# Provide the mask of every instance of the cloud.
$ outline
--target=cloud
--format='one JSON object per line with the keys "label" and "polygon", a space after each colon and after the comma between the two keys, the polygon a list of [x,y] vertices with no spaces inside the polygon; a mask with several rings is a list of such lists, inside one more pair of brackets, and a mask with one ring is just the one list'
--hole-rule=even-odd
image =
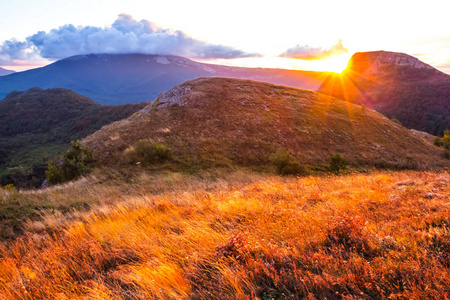
{"label": "cloud", "polygon": [[127,53],[159,54],[166,55],[177,55],[192,58],[200,58],[204,59],[219,58],[229,59],[233,58],[254,57],[260,55],[253,53],[249,53],[226,46],[210,44],[191,37],[181,31],[162,28],[147,20],[136,21],[131,15],[121,14],[110,27],[77,26],[70,24],[46,32],[40,31],[26,38],[26,41],[8,40],[0,44],[0,65],[10,63],[15,60],[38,60],[47,59],[52,60],[64,58],[75,55],[94,53],[108,53],[112,54]]}
{"label": "cloud", "polygon": [[333,55],[347,53],[350,51],[342,45],[342,40],[338,40],[338,42],[329,49],[317,48],[311,47],[307,45],[304,46],[298,45],[285,51],[285,52],[280,55],[280,57],[285,57],[306,60],[316,60],[325,58]]}

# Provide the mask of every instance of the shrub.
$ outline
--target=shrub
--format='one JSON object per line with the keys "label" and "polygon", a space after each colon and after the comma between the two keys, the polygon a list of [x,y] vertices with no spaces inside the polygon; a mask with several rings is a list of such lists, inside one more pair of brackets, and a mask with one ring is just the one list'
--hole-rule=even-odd
{"label": "shrub", "polygon": [[50,182],[51,183],[55,184],[64,182],[64,178],[63,173],[61,168],[61,164],[58,164],[52,161],[49,161],[48,166],[48,170],[45,172],[46,176],[46,180]]}
{"label": "shrub", "polygon": [[282,148],[278,148],[276,152],[269,158],[272,163],[276,168],[278,173],[281,174],[283,169],[288,165],[291,163],[292,159],[290,154],[286,149]]}
{"label": "shrub", "polygon": [[277,173],[281,175],[304,175],[307,173],[306,168],[297,161],[293,161],[291,155],[285,148],[280,148],[270,157],[270,161],[273,163],[277,170]]}
{"label": "shrub", "polygon": [[134,149],[128,152],[128,156],[132,163],[152,164],[161,163],[170,159],[171,157],[171,149],[161,144],[154,144],[146,140],[140,140],[134,145]]}
{"label": "shrub", "polygon": [[442,140],[438,137],[436,138],[435,138],[433,143],[434,145],[439,147],[443,146],[443,144]]}
{"label": "shrub", "polygon": [[69,149],[64,155],[61,161],[57,163],[50,161],[48,165],[48,169],[46,172],[46,177],[49,182],[54,183],[59,183],[72,180],[84,175],[88,174],[92,169],[94,161],[91,150],[81,145],[79,141],[72,141]]}
{"label": "shrub", "polygon": [[297,162],[294,161],[285,166],[284,167],[281,171],[280,174],[283,175],[305,175],[308,173],[306,167]]}
{"label": "shrub", "polygon": [[450,149],[450,130],[445,130],[444,133],[444,135],[442,139],[442,144],[446,149]]}
{"label": "shrub", "polygon": [[343,170],[346,169],[346,161],[339,153],[336,154],[330,158],[330,164],[329,168],[331,172],[338,174],[339,173]]}

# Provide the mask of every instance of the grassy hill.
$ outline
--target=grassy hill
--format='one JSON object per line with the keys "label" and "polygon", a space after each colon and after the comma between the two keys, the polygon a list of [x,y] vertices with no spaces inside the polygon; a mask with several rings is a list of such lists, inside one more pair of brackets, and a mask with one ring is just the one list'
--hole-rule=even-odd
{"label": "grassy hill", "polygon": [[450,128],[450,76],[435,69],[406,54],[380,51],[372,52],[356,53],[351,59],[346,70],[341,74],[334,74],[329,76],[320,87],[319,92],[355,103],[363,104],[370,108],[374,109],[390,118],[399,120],[405,127],[427,132],[434,135],[442,135],[444,130]]}
{"label": "grassy hill", "polygon": [[[43,90],[39,88],[35,88],[22,92],[11,92],[0,104],[0,175],[8,174],[8,168],[21,166],[26,169],[31,169],[37,165],[45,163],[47,159],[54,157],[66,150],[68,143],[72,140],[80,139],[109,123],[125,118],[145,106],[146,104],[133,104],[118,106],[102,106],[83,96],[69,90],[59,88],[55,89]],[[6,184],[9,179],[5,177],[2,183]]]}
{"label": "grassy hill", "polygon": [[160,95],[154,102],[139,113],[125,120],[106,126],[83,141],[88,146],[94,150],[94,154],[100,165],[119,166],[129,163],[127,159],[139,140],[144,140],[170,148],[173,155],[168,167],[191,169],[199,168],[244,166],[259,169],[269,169],[270,158],[280,147],[285,149],[297,160],[313,169],[324,170],[333,154],[339,153],[354,167],[374,166],[392,168],[428,168],[448,166],[450,162],[441,157],[442,151],[400,125],[369,109],[314,92],[254,81],[222,78],[200,78],[180,85]]}

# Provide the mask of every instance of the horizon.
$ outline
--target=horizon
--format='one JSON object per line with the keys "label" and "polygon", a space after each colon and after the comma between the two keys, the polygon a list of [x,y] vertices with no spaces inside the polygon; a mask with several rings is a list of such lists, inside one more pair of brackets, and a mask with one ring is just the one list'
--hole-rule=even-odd
{"label": "horizon", "polygon": [[[36,64],[29,66],[19,66],[14,69],[0,66],[0,68],[17,73],[40,68],[48,66],[59,61],[78,56],[101,55],[140,55],[163,56],[175,56],[180,57],[201,63],[234,67],[252,68],[279,69],[301,71],[324,72],[340,73],[346,69],[348,63],[348,59],[345,63],[345,67],[341,69],[340,68],[331,70],[328,70],[325,66],[323,69],[319,68],[308,69],[294,68],[290,68],[286,65],[290,63],[287,58],[283,66],[283,58],[278,58],[278,63],[274,60],[271,65],[269,62],[262,66],[256,61],[249,61],[245,63],[238,63],[231,61],[217,59],[213,61],[210,60],[194,59],[182,56],[169,54],[157,54],[135,53],[88,53],[86,54],[79,54],[63,58],[40,65],[41,64]],[[377,50],[373,51],[366,51],[369,52],[384,52],[399,53],[408,55],[414,57],[414,56],[405,53],[382,50]],[[450,74],[446,72],[441,70],[440,70],[434,66],[430,65],[432,67],[448,75]],[[356,52],[350,56],[352,57]]]}
{"label": "horizon", "polygon": [[[450,29],[447,25],[443,1],[434,0],[425,6],[417,6],[384,0],[372,7],[369,15],[366,7],[353,0],[348,0],[337,3],[330,1],[319,3],[291,1],[281,1],[277,6],[249,0],[243,3],[233,0],[219,9],[204,0],[184,1],[169,1],[155,5],[140,0],[130,0],[125,4],[120,1],[107,1],[69,0],[57,6],[50,0],[44,0],[37,3],[28,0],[8,1],[1,0],[3,8],[0,12],[0,67],[11,70],[20,71],[44,66],[63,58],[90,53],[126,54],[131,53],[174,55],[185,57],[194,61],[232,66],[339,72],[343,70],[354,53],[380,50],[405,53],[415,57],[445,73],[450,74]],[[417,17],[425,21],[418,24]]]}

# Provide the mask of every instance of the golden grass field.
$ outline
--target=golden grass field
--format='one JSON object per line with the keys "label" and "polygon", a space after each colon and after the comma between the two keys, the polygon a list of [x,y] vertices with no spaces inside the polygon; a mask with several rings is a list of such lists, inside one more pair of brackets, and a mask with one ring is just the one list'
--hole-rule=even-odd
{"label": "golden grass field", "polygon": [[31,192],[0,189],[1,207],[17,204],[52,207],[22,222],[22,231],[0,243],[0,299],[446,299],[450,298],[450,174],[446,172],[389,171],[338,176],[283,177],[228,170],[223,172],[188,175],[168,172],[154,176],[142,173],[126,181],[104,180],[98,170],[93,176],[62,186]]}

